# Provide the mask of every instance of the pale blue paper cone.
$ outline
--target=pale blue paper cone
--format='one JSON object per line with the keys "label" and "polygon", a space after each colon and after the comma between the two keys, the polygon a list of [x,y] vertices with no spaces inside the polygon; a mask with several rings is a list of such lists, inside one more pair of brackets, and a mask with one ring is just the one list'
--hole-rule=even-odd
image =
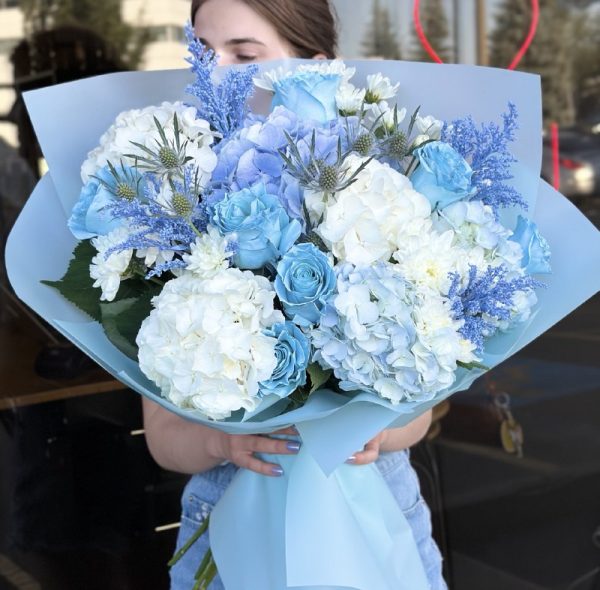
{"label": "pale blue paper cone", "polygon": [[410,527],[377,468],[373,465],[357,467],[342,464],[328,477],[304,447],[297,456],[282,456],[278,459],[284,470],[283,477],[268,478],[246,470],[239,471],[211,515],[210,528],[211,547],[225,586],[229,590],[249,590],[249,579],[255,588],[269,590],[427,590],[428,583]]}
{"label": "pale blue paper cone", "polygon": [[[7,242],[6,259],[9,277],[18,297],[126,385],[183,417],[234,433],[265,433],[295,423],[303,439],[303,449],[294,466],[283,464],[288,476],[277,481],[243,471],[227,494],[231,505],[244,508],[237,521],[225,502],[216,508],[211,530],[219,570],[229,589],[237,590],[237,557],[231,551],[232,527],[246,528],[248,547],[268,549],[252,553],[256,562],[245,565],[254,577],[250,589],[361,590],[424,589],[413,542],[406,535],[406,528],[378,484],[370,480],[373,470],[338,465],[388,425],[403,426],[453,392],[468,388],[481,371],[459,371],[454,387],[428,402],[393,405],[363,392],[352,399],[329,391],[316,392],[304,407],[282,416],[274,416],[268,400],[253,413],[221,423],[209,422],[198,412],[174,408],[141,373],[137,364],[118,351],[106,338],[101,328],[63,299],[55,290],[40,283],[43,279],[57,280],[65,273],[75,242],[67,228],[67,219],[81,189],[79,166],[120,111],[186,98],[182,90],[189,79],[188,71],[120,73],[27,93],[26,102],[50,169],[28,201]],[[401,84],[399,102],[410,111],[421,105],[421,113],[449,120],[471,114],[476,121],[497,121],[510,100],[516,104],[520,117],[514,152],[519,161],[512,184],[523,194],[530,206],[529,213],[551,246],[553,275],[542,277],[548,288],[539,291],[540,307],[531,319],[508,334],[499,334],[487,344],[483,362],[490,368],[505,360],[600,290],[600,234],[572,204],[538,179],[541,159],[541,118],[539,77],[526,74],[466,66],[369,61],[347,63],[357,68],[356,83],[360,85],[370,73],[380,72]],[[263,113],[270,100],[267,95],[258,92],[252,104]],[[315,567],[303,572],[295,553],[315,561]],[[307,514],[308,501],[328,507],[314,515]],[[339,545],[343,550],[323,560],[326,550]],[[507,212],[502,218],[510,224],[517,212]],[[365,551],[364,564],[355,559],[357,551]],[[262,493],[272,501],[260,504]],[[427,92],[435,80],[436,92]],[[369,554],[364,545],[374,546]],[[345,539],[335,538],[342,531]]]}

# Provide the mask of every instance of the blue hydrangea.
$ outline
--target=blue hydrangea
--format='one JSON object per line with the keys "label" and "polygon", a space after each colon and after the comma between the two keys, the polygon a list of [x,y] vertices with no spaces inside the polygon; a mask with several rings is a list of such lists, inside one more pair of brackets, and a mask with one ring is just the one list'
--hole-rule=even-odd
{"label": "blue hydrangea", "polygon": [[217,147],[218,159],[217,166],[213,173],[213,184],[216,188],[231,191],[238,191],[259,183],[263,183],[269,193],[277,195],[290,216],[298,219],[302,218],[302,205],[303,191],[298,182],[285,168],[285,164],[280,154],[289,150],[289,140],[292,140],[306,163],[310,160],[313,133],[315,140],[314,150],[316,158],[332,163],[336,159],[339,137],[345,135],[337,122],[331,122],[319,127],[303,122],[292,112],[283,107],[276,107],[266,119],[250,116],[246,121],[244,127]]}

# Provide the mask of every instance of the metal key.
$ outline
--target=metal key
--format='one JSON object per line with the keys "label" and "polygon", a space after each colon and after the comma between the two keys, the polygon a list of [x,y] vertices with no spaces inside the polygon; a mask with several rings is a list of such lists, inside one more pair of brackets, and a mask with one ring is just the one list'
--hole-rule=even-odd
{"label": "metal key", "polygon": [[494,397],[494,402],[501,415],[500,437],[503,448],[508,453],[515,454],[519,458],[523,458],[523,443],[524,439],[522,427],[515,419],[510,409],[510,397],[507,393],[501,392]]}

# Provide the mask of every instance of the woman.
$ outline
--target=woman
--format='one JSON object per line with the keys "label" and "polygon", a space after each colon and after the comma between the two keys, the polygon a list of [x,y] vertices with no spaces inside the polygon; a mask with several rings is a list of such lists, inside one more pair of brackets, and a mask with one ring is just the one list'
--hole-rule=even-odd
{"label": "woman", "polygon": [[[328,0],[193,0],[191,16],[197,38],[219,55],[219,64],[247,63],[293,57],[326,59],[335,57],[337,37],[334,18]],[[276,477],[283,473],[279,464],[258,459],[254,453],[274,455],[298,453],[300,443],[262,436],[244,435],[230,435],[180,418],[144,398],[144,419],[148,446],[155,460],[166,469],[194,475],[184,490],[182,523],[177,545],[181,546],[195,531],[220,497],[238,468],[246,468],[267,476]],[[432,590],[444,590],[446,586],[441,576],[441,556],[432,538],[429,512],[420,495],[418,480],[409,463],[406,449],[421,440],[431,423],[431,412],[421,416],[405,427],[385,430],[347,460],[357,466],[375,462],[389,485],[412,528],[430,583]],[[205,534],[171,570],[171,590],[190,590],[193,585],[193,575],[209,545]],[[223,587],[218,577],[210,586],[211,590],[219,590]],[[293,429],[286,429],[279,434],[297,434]]]}

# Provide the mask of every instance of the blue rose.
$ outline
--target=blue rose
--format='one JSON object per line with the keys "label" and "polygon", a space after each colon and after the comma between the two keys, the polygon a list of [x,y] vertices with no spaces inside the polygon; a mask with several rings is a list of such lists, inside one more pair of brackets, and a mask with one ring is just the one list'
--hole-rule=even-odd
{"label": "blue rose", "polygon": [[211,222],[223,236],[233,234],[237,245],[233,263],[240,269],[259,269],[270,263],[274,265],[281,256],[291,248],[300,235],[301,227],[299,220],[291,220],[277,197],[267,193],[263,184],[258,185],[230,194],[214,205],[212,209]]}
{"label": "blue rose", "polygon": [[313,71],[303,71],[276,81],[273,85],[275,92],[272,103],[273,107],[282,105],[296,114],[300,119],[307,119],[322,123],[335,119],[338,114],[335,97],[341,80],[340,74],[325,74]]}
{"label": "blue rose", "polygon": [[526,219],[519,215],[517,225],[512,235],[509,239],[519,244],[523,251],[522,266],[525,271],[530,274],[546,274],[551,273],[551,269],[550,260],[551,254],[549,245],[546,239],[540,234],[536,224]]}
{"label": "blue rose", "polygon": [[274,282],[274,287],[286,314],[296,324],[307,327],[319,322],[321,313],[329,297],[334,293],[336,285],[336,277],[330,261],[324,253],[310,243],[303,243],[295,246],[283,257],[277,266],[277,275]]}
{"label": "blue rose", "polygon": [[433,141],[415,150],[414,154],[419,160],[420,164],[410,178],[415,190],[427,197],[433,208],[442,209],[452,203],[470,197],[474,191],[471,183],[472,171],[471,167],[457,151],[448,144],[438,141]]}
{"label": "blue rose", "polygon": [[306,371],[310,356],[310,346],[307,338],[298,327],[291,322],[286,322],[273,325],[270,329],[265,330],[264,334],[277,339],[275,350],[277,365],[269,379],[258,384],[262,395],[274,394],[282,398],[286,397],[298,388],[306,383]]}
{"label": "blue rose", "polygon": [[[123,220],[113,217],[108,206],[115,202],[118,182],[109,169],[107,165],[98,172],[97,176],[89,179],[82,189],[79,198],[72,211],[71,216],[68,221],[68,227],[77,239],[87,239],[101,235],[105,235],[123,224]],[[138,197],[139,174],[132,168],[126,167],[118,172],[122,172],[124,182]]]}

